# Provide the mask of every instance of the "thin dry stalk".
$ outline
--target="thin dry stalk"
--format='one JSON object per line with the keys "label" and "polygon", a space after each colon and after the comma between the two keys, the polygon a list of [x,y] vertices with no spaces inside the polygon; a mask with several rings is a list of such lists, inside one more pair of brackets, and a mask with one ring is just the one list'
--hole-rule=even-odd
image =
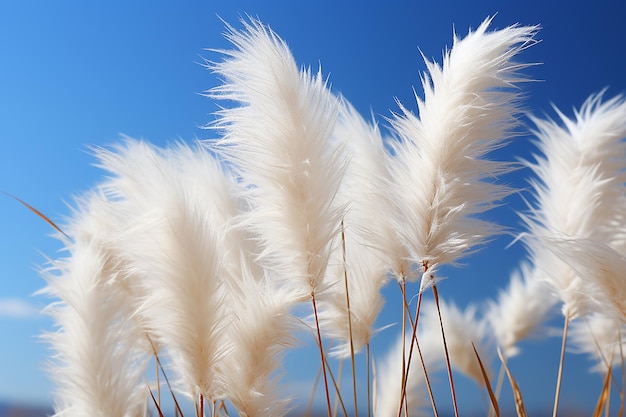
{"label": "thin dry stalk", "polygon": [[[406,324],[406,316],[409,311],[407,302],[406,297],[406,281],[403,277],[399,283],[402,294],[403,303],[402,308],[402,336],[403,338],[401,355],[402,359],[402,384],[403,388],[401,392],[400,403],[399,401],[398,417],[401,417],[402,413],[403,403],[406,410],[406,395],[405,395],[407,380],[407,373],[405,361],[405,346],[406,344],[404,338],[405,338]],[[405,415],[409,416],[408,414],[405,409]]]}
{"label": "thin dry stalk", "polygon": [[555,396],[553,413],[553,417],[556,417],[557,415],[562,378],[563,369],[565,352],[569,322],[570,317],[566,314],[564,323],[563,336],[561,350],[559,365],[559,369],[557,378],[557,382]]}
{"label": "thin dry stalk", "polygon": [[358,417],[357,385],[356,378],[355,356],[355,352],[353,339],[351,314],[347,268],[346,259],[346,245],[344,221],[342,218],[341,225],[342,252],[344,269],[344,280],[346,292],[346,297],[347,315],[349,332],[351,365],[352,372],[353,392],[355,412],[355,417]]}
{"label": "thin dry stalk", "polygon": [[[344,359],[340,357],[338,367],[338,374],[337,378],[338,380],[338,384],[336,385],[340,386],[343,375],[343,371]],[[339,396],[336,396],[333,407],[333,417],[337,417],[337,411],[339,404]]]}
{"label": "thin dry stalk", "polygon": [[432,285],[432,289],[434,298],[436,304],[440,327],[442,332],[442,336],[448,374],[455,415],[455,417],[459,417],[458,411],[458,407],[452,371],[451,363],[444,330],[443,325],[439,300],[438,291],[435,283],[433,281]]}
{"label": "thin dry stalk", "polygon": [[[344,414],[344,417],[348,417],[347,408],[346,410],[345,404],[341,395],[339,384],[333,374],[329,364],[327,361],[327,357],[325,354],[324,358],[325,362],[325,366],[327,369],[334,387],[337,398]],[[321,371],[321,367],[316,378],[316,386],[319,379],[319,374]],[[312,395],[311,400],[314,399]]]}
{"label": "thin dry stalk", "polygon": [[370,371],[371,373],[371,353],[370,344],[369,341],[366,345],[366,358],[367,380],[367,393],[368,417],[372,417],[371,412],[372,397]]}
{"label": "thin dry stalk", "polygon": [[[500,396],[503,385],[505,372],[504,368],[501,363],[496,385],[495,396],[496,400],[498,400]],[[494,410],[490,408],[488,415],[488,417],[493,417]]]}
{"label": "thin dry stalk", "polygon": [[499,347],[497,351],[499,357],[501,361],[502,367],[505,371],[508,377],[509,381],[511,385],[515,400],[516,410],[518,417],[527,417],[525,409],[521,392],[516,382],[507,366],[504,358]]}
{"label": "thin dry stalk", "polygon": [[147,389],[152,399],[158,413],[159,417],[164,417],[164,415],[161,409],[160,404],[160,400],[159,398],[158,402],[149,386],[147,386]]}
{"label": "thin dry stalk", "polygon": [[610,405],[610,395],[612,372],[612,368],[609,367],[605,376],[602,389],[594,410],[593,417],[601,417],[604,408],[606,407],[607,412]]}
{"label": "thin dry stalk", "polygon": [[497,399],[491,387],[490,381],[481,359],[478,353],[474,344],[472,342],[472,346],[480,367],[484,382],[488,392],[496,417],[500,417],[500,413]]}
{"label": "thin dry stalk", "polygon": [[181,408],[178,402],[173,389],[161,362],[155,347],[151,339],[149,337],[148,339],[153,350],[153,353],[158,366],[160,368],[167,385],[170,392],[175,405],[175,410],[179,415],[183,416]]}
{"label": "thin dry stalk", "polygon": [[305,417],[310,417],[311,415],[315,395],[319,381],[319,380],[321,376],[322,368],[321,365],[318,371],[314,380],[313,387],[309,400],[305,414]]}
{"label": "thin dry stalk", "polygon": [[[328,363],[326,363],[326,367],[328,367],[330,376],[334,386],[338,401],[341,406],[342,410],[344,414],[344,417],[348,417],[347,408],[346,410],[345,404],[341,395],[339,385],[332,372]],[[337,416],[333,413],[333,417]]]}
{"label": "thin dry stalk", "polygon": [[311,298],[316,326],[317,338],[321,361],[323,374],[325,391],[327,406],[328,417],[332,417],[332,412],[327,375],[325,353],[324,353],[322,340],[318,317],[317,306],[315,295],[315,291],[311,291]]}
{"label": "thin dry stalk", "polygon": [[626,383],[626,373],[624,372],[626,367],[624,363],[624,350],[620,342],[619,349],[619,353],[621,362],[622,370],[622,389],[618,389],[620,402],[619,408],[619,412],[617,413],[618,417],[622,417],[624,414],[624,383]]}
{"label": "thin dry stalk", "polygon": [[70,241],[73,240],[67,234],[48,217],[38,210],[32,206],[16,196],[4,191],[0,191],[4,194],[20,203],[31,211],[46,222]]}
{"label": "thin dry stalk", "polygon": [[155,360],[155,371],[157,387],[157,393],[158,403],[160,406],[161,402],[161,388],[159,372],[159,365]]}
{"label": "thin dry stalk", "polygon": [[[409,314],[410,323],[413,329],[412,334],[412,343],[409,352],[409,356],[407,368],[410,366],[411,357],[414,343],[416,346],[424,375],[427,389],[435,417],[439,416],[428,374],[425,363],[416,333],[417,327],[417,322],[421,308],[422,296],[422,291],[418,295],[415,322]],[[404,377],[402,387],[401,402],[406,400],[407,379]],[[404,297],[404,302],[406,311],[409,311],[408,305]]]}

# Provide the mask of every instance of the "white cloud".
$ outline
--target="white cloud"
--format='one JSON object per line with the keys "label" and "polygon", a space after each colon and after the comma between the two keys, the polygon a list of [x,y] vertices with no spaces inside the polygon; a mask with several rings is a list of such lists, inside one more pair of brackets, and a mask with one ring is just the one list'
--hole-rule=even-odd
{"label": "white cloud", "polygon": [[16,298],[0,298],[0,317],[3,317],[21,319],[30,318],[38,315],[40,310],[32,304],[22,299]]}

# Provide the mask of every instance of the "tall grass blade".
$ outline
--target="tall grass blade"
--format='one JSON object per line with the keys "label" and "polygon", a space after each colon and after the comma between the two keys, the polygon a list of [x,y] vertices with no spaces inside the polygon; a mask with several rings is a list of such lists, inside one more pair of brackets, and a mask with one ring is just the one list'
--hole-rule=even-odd
{"label": "tall grass blade", "polygon": [[524,403],[521,391],[517,383],[513,377],[506,363],[506,359],[499,348],[497,350],[502,366],[506,373],[508,378],[514,395],[517,415],[519,417],[527,417],[527,414],[525,410]]}
{"label": "tall grass blade", "polygon": [[15,200],[27,208],[51,226],[57,231],[63,235],[66,239],[71,240],[71,238],[58,226],[48,217],[28,203],[18,197],[7,192],[2,191],[2,193]]}
{"label": "tall grass blade", "polygon": [[492,389],[490,381],[479,354],[474,344],[472,342],[472,346],[480,367],[484,380],[485,386],[488,392],[491,402],[494,412],[495,410],[496,417],[500,417],[500,412],[497,398]]}
{"label": "tall grass blade", "polygon": [[606,373],[604,380],[602,389],[594,409],[593,417],[601,417],[602,414],[605,408],[610,406],[610,402],[609,400],[610,396],[612,373],[612,369],[613,368],[609,367]]}

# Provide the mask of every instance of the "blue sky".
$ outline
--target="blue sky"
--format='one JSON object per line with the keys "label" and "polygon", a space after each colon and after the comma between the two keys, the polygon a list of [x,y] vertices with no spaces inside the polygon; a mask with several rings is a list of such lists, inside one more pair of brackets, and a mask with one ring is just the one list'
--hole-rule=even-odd
{"label": "blue sky", "polygon": [[[607,97],[626,92],[626,37],[621,29],[626,16],[626,3],[618,1],[585,2],[581,5],[544,1],[508,2],[489,1],[478,4],[462,1],[424,2],[297,2],[213,1],[201,2],[118,1],[106,2],[0,2],[0,190],[15,194],[60,223],[69,212],[67,202],[102,179],[86,147],[115,143],[121,133],[163,145],[176,140],[210,139],[215,133],[198,128],[213,120],[216,104],[198,94],[216,85],[217,79],[200,65],[204,58],[220,58],[205,48],[223,48],[228,46],[222,35],[224,27],[218,16],[236,26],[239,16],[246,13],[260,18],[286,40],[299,64],[316,68],[320,64],[334,91],[347,97],[363,115],[372,114],[385,127],[385,118],[398,108],[395,99],[414,110],[413,85],[420,95],[419,72],[425,69],[419,53],[440,60],[442,50],[452,43],[453,28],[461,35],[495,12],[494,28],[516,23],[541,25],[540,42],[522,54],[523,61],[542,63],[525,71],[537,81],[524,85],[524,107],[535,114],[552,113],[551,102],[569,114],[589,95],[607,87]],[[32,294],[44,285],[36,270],[59,249],[47,225],[9,197],[0,196],[0,251],[2,258],[0,278],[0,399],[47,403],[52,386],[42,371],[48,352],[37,337],[52,324],[37,312],[48,300]],[[446,270],[448,278],[441,286],[441,293],[462,305],[494,296],[524,255],[520,245],[504,250],[511,238],[503,237],[466,262],[467,268]],[[531,410],[551,403],[560,341],[554,338],[547,342],[523,344],[523,355],[510,366],[519,379]],[[563,402],[591,409],[600,389],[599,377],[586,372],[590,365],[583,357],[567,356]],[[514,228],[519,226],[515,211],[523,207],[519,198],[513,197],[507,205],[487,215]],[[501,153],[501,158],[527,157],[532,149],[528,137],[521,136]],[[314,372],[315,364],[299,369],[304,353],[293,352],[287,359],[287,378]],[[483,402],[477,390],[460,381],[467,409],[481,409]],[[377,340],[373,347],[383,349],[395,334],[391,329]],[[525,171],[507,178],[514,186],[525,187]],[[504,394],[504,403],[513,404]]]}

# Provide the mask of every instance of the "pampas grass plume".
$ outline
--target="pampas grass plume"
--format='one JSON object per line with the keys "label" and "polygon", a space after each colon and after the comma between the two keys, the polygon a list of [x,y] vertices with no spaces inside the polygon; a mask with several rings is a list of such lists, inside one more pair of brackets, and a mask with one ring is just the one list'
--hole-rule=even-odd
{"label": "pampas grass plume", "polygon": [[522,80],[518,71],[526,66],[512,61],[516,55],[534,42],[535,27],[511,26],[501,30],[487,32],[492,19],[487,19],[475,30],[462,39],[455,37],[452,49],[444,55],[443,66],[426,60],[427,70],[422,79],[424,99],[417,98],[419,117],[402,107],[402,113],[390,120],[402,143],[395,145],[396,155],[391,164],[392,191],[396,210],[396,231],[400,240],[409,250],[412,261],[429,274],[422,282],[422,289],[430,283],[438,267],[443,264],[453,264],[498,230],[493,224],[479,220],[475,216],[493,207],[495,202],[511,192],[506,187],[495,184],[492,179],[510,170],[509,164],[485,159],[489,152],[502,146],[516,122],[517,94],[511,87]]}
{"label": "pampas grass plume", "polygon": [[532,333],[537,331],[541,324],[548,318],[548,314],[557,301],[547,285],[539,281],[535,274],[539,273],[536,267],[532,267],[524,262],[520,268],[511,275],[508,287],[498,293],[497,300],[489,300],[485,316],[502,351],[503,356],[507,358],[515,356],[519,353],[518,343]]}
{"label": "pampas grass plume", "polygon": [[232,165],[241,178],[246,188],[246,197],[253,207],[245,216],[246,226],[260,239],[262,250],[259,256],[263,263],[277,272],[293,289],[296,297],[305,301],[321,290],[333,240],[339,231],[342,212],[333,203],[345,166],[341,152],[330,153],[330,141],[338,110],[338,100],[328,91],[320,71],[314,76],[307,70],[300,71],[285,43],[273,32],[257,21],[244,22],[245,31],[238,32],[231,28],[227,36],[234,46],[235,50],[219,51],[226,57],[224,61],[212,65],[213,70],[224,79],[224,84],[209,92],[211,97],[235,102],[238,106],[220,111],[214,127],[222,131],[224,136],[211,146]]}
{"label": "pampas grass plume", "polygon": [[216,191],[207,193],[199,188],[198,183],[187,181],[174,151],[163,151],[141,142],[128,140],[125,146],[120,146],[114,151],[101,150],[98,154],[102,166],[116,176],[108,186],[117,190],[118,204],[128,215],[126,227],[115,236],[115,244],[118,251],[124,254],[126,272],[137,279],[143,296],[135,314],[145,322],[158,345],[165,346],[179,381],[179,390],[196,401],[201,396],[208,400],[215,400],[223,394],[224,379],[218,364],[230,348],[224,333],[225,326],[223,281],[229,252],[225,244],[225,229],[224,216],[233,205],[221,191],[226,180],[219,166],[213,160],[205,167],[210,171],[204,178],[204,186]]}
{"label": "pampas grass plume", "polygon": [[[328,295],[320,301],[319,324],[326,335],[340,342],[333,347],[332,354],[342,358],[349,357],[351,353],[350,342],[357,353],[370,341],[374,333],[374,323],[384,304],[380,291],[387,281],[387,272],[392,258],[389,248],[397,246],[390,223],[386,221],[389,208],[389,202],[383,192],[387,175],[385,163],[386,153],[378,126],[371,125],[362,118],[350,103],[343,98],[338,120],[333,136],[333,144],[340,152],[345,149],[348,161],[336,198],[338,204],[347,207],[342,222],[344,232],[336,237],[325,280],[330,288]],[[346,298],[349,293],[349,306]]]}
{"label": "pampas grass plume", "polygon": [[[550,120],[533,119],[537,127],[538,145],[542,155],[535,157],[535,163],[527,163],[537,176],[537,180],[530,181],[534,191],[535,202],[528,216],[523,216],[529,230],[526,238],[535,264],[540,266],[547,281],[558,293],[563,303],[563,314],[572,318],[578,317],[590,309],[585,282],[570,266],[552,255],[552,244],[559,240],[586,239],[609,245],[620,246],[624,235],[624,183],[626,179],[623,163],[626,156],[626,100],[620,96],[602,102],[602,94],[591,96],[575,114],[575,118],[571,119],[559,112],[562,125]],[[566,246],[561,245],[558,250],[562,252]]]}
{"label": "pampas grass plume", "polygon": [[111,225],[106,198],[98,192],[92,192],[78,200],[79,208],[75,211],[73,220],[66,229],[73,242],[65,241],[68,258],[52,261],[52,266],[41,272],[48,285],[42,292],[59,300],[48,306],[47,313],[55,320],[58,331],[44,335],[55,352],[50,367],[50,375],[58,385],[55,395],[55,416],[81,417],[85,416],[140,417],[146,413],[145,391],[142,382],[147,356],[137,347],[144,336],[136,322],[128,319],[132,312],[122,288],[118,283],[113,260],[103,244]]}

